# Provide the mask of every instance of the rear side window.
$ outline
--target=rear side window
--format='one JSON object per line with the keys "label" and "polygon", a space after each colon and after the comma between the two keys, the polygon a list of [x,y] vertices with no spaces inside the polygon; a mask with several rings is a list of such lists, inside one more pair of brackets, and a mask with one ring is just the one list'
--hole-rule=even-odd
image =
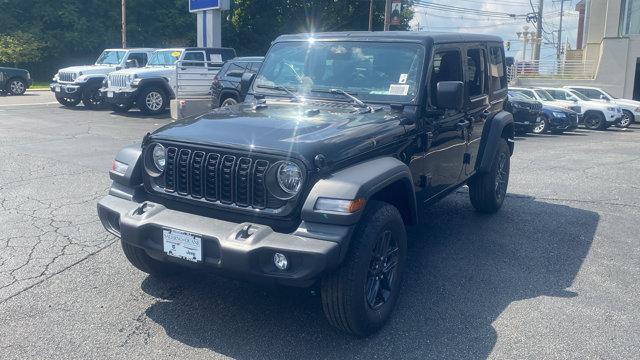
{"label": "rear side window", "polygon": [[470,99],[478,96],[485,95],[485,73],[486,69],[485,58],[485,53],[483,49],[469,49],[467,52],[467,60],[466,83]]}
{"label": "rear side window", "polygon": [[489,62],[490,67],[489,69],[491,90],[494,92],[507,88],[507,83],[506,68],[504,62],[504,51],[502,47],[498,46],[493,46],[489,48],[490,61]]}
{"label": "rear side window", "polygon": [[573,89],[573,90],[582,94],[591,99],[601,99],[599,98],[603,95],[600,91],[592,89],[584,89],[580,88],[578,89]]}
{"label": "rear side window", "polygon": [[[182,64],[183,66],[187,66],[204,67],[204,60],[205,62],[204,53],[202,52],[186,52],[183,59],[184,60]],[[185,62],[188,60],[196,61],[198,62]]]}

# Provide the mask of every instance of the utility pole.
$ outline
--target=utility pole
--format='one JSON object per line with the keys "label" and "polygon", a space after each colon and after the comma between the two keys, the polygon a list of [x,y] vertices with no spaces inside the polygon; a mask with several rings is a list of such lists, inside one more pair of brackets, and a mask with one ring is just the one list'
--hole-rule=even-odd
{"label": "utility pole", "polygon": [[385,3],[385,8],[384,27],[384,31],[389,31],[390,22],[391,16],[391,5],[392,1],[390,0],[386,0]]}
{"label": "utility pole", "polygon": [[369,18],[368,29],[369,31],[373,31],[373,0],[370,0]]}
{"label": "utility pole", "polygon": [[543,20],[542,22],[543,16],[543,10],[544,0],[539,0],[538,8],[538,12],[536,24],[536,36],[537,40],[535,44],[534,56],[534,60],[540,60],[541,44],[543,36],[542,32]]}
{"label": "utility pole", "polygon": [[557,52],[557,59],[559,60],[561,59],[562,51],[562,46],[563,42],[562,37],[563,24],[563,20],[564,2],[567,0],[560,0],[560,14],[559,25],[558,38],[557,45],[558,43]]}
{"label": "utility pole", "polygon": [[126,21],[126,0],[121,0],[121,14],[122,20],[121,24],[122,44],[122,48],[127,48],[127,43],[126,26],[127,28]]}

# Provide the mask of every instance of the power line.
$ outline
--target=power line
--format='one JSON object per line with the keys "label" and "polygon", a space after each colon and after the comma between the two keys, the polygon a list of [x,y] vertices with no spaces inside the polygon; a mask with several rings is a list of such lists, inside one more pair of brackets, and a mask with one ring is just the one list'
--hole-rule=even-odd
{"label": "power line", "polygon": [[419,0],[414,2],[414,6],[428,8],[450,12],[473,15],[485,16],[489,16],[503,18],[509,18],[513,19],[520,18],[526,18],[528,14],[519,14],[477,9],[467,8],[436,3],[428,2],[424,0]]}

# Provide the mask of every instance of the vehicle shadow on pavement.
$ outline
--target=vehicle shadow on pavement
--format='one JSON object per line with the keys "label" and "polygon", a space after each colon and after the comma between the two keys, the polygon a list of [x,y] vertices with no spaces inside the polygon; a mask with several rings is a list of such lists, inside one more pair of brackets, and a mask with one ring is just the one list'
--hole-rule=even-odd
{"label": "vehicle shadow on pavement", "polygon": [[464,191],[459,191],[430,208],[423,216],[425,224],[408,230],[410,242],[406,275],[400,300],[390,321],[381,332],[364,340],[343,334],[330,327],[323,317],[319,296],[311,294],[309,290],[266,287],[191,271],[162,281],[148,276],[142,284],[144,292],[161,299],[148,308],[145,315],[163,327],[168,336],[189,346],[208,349],[236,359],[273,358],[487,358],[500,336],[511,336],[515,334],[498,334],[492,324],[512,302],[541,296],[571,298],[581,295],[569,290],[591,246],[600,217],[594,212],[536,200],[530,197],[510,194],[503,209],[497,215],[482,215],[473,211]]}

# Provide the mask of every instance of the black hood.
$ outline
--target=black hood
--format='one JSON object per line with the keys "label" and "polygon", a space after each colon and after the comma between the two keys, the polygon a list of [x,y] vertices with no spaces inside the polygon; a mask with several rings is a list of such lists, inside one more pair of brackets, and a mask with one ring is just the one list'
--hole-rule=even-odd
{"label": "black hood", "polygon": [[405,128],[399,123],[405,116],[402,111],[387,107],[366,113],[345,103],[312,101],[301,103],[278,100],[271,100],[264,105],[242,104],[218,109],[196,118],[175,122],[160,128],[151,135],[151,139],[166,140],[184,143],[207,145],[232,149],[272,153],[301,158],[311,161],[318,154],[324,154],[329,162],[333,163],[396,142],[405,135]]}

